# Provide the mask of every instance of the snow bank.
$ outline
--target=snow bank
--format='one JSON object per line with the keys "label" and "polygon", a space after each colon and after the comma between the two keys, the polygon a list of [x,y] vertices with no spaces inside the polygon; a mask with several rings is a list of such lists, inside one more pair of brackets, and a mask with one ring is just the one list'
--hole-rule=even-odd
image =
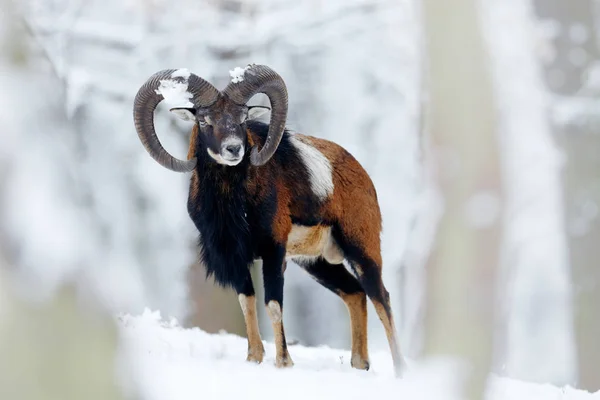
{"label": "snow bank", "polygon": [[[388,399],[424,399],[447,400],[458,399],[453,393],[457,392],[441,364],[410,363],[408,375],[402,380],[395,379],[390,356],[385,352],[371,354],[371,370],[367,372],[354,370],[350,366],[350,352],[326,347],[310,348],[292,345],[289,349],[296,366],[287,370],[279,370],[274,367],[274,344],[265,342],[266,358],[261,366],[244,362],[247,346],[246,339],[230,334],[210,335],[198,329],[184,329],[173,319],[169,321],[161,320],[160,313],[147,310],[139,318],[127,315],[119,317],[122,350],[140,398],[147,400],[224,399],[242,398],[247,399],[318,399],[364,399],[376,396]],[[523,399],[532,400],[600,400],[600,391],[594,395],[568,388],[561,389],[550,385],[540,385],[499,378],[493,378],[488,399],[495,400]]]}

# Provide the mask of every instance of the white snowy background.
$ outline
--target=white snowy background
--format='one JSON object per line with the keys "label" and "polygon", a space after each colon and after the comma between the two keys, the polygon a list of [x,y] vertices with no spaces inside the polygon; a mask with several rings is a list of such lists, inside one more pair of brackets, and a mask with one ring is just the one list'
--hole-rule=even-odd
{"label": "white snowy background", "polygon": [[[366,398],[376,391],[391,398],[451,399],[455,384],[440,366],[411,360],[419,354],[422,331],[424,264],[441,210],[423,162],[422,107],[424,100],[422,25],[419,0],[183,0],[176,3],[163,0],[27,0],[17,4],[24,11],[26,28],[35,36],[34,53],[47,61],[36,71],[16,70],[1,63],[0,249],[12,266],[10,283],[20,298],[44,303],[66,282],[75,282],[81,298],[101,306],[117,319],[121,367],[126,366],[127,392],[142,399],[233,398],[274,398],[294,386],[303,390],[286,396]],[[140,85],[158,69],[185,67],[222,88],[230,78],[228,70],[253,62],[269,65],[284,77],[290,94],[289,128],[335,141],[352,153],[370,173],[377,189],[383,213],[384,280],[390,292],[401,343],[412,368],[404,381],[393,380],[385,336],[371,307],[369,311],[369,338],[373,369],[367,373],[350,369],[348,319],[344,305],[293,265],[286,270],[286,336],[301,343],[289,349],[297,365],[292,371],[276,371],[272,365],[273,345],[267,342],[267,361],[259,367],[243,364],[246,341],[229,333],[210,334],[198,329],[219,330],[212,317],[240,321],[235,295],[196,289],[189,272],[196,259],[196,235],[186,210],[188,177],[167,171],[151,160],[139,142],[132,121],[132,100]],[[544,60],[552,54],[552,38],[560,33],[560,21],[542,21],[530,0],[489,0],[481,2],[482,31],[490,54],[495,93],[501,117],[499,131],[507,204],[503,259],[502,336],[488,394],[490,399],[587,399],[600,397],[572,389],[577,376],[573,333],[570,280],[561,170],[565,160],[553,137],[552,123],[565,124],[591,104],[553,95],[544,76]],[[161,107],[156,126],[165,148],[182,158],[186,152],[190,126],[175,120]],[[14,43],[14,32],[3,28],[4,43]],[[589,59],[590,77],[597,77],[597,66]],[[269,323],[263,323],[263,338],[271,338]],[[596,35],[584,26],[579,37]]]}

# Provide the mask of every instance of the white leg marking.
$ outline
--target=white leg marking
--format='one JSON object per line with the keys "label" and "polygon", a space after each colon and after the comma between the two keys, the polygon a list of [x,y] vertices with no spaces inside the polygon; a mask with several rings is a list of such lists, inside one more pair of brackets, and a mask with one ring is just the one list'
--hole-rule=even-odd
{"label": "white leg marking", "polygon": [[312,190],[319,199],[324,200],[333,193],[334,187],[332,176],[332,168],[328,159],[317,149],[296,135],[291,135],[291,142],[297,149],[308,171],[311,187]]}
{"label": "white leg marking", "polygon": [[239,294],[238,297],[239,302],[244,315],[244,316],[247,314],[248,310],[248,298],[247,296],[243,294]]}
{"label": "white leg marking", "polygon": [[269,301],[267,309],[270,319],[272,323],[278,323],[282,321],[282,311],[280,306],[278,302],[277,302],[273,300]]}

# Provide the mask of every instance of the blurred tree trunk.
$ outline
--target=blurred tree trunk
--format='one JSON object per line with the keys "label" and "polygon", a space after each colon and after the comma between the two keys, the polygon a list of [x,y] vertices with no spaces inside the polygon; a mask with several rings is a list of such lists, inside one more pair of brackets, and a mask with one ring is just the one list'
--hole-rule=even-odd
{"label": "blurred tree trunk", "polygon": [[[224,289],[217,285],[212,278],[206,280],[206,271],[202,265],[195,263],[190,270],[188,275],[188,279],[190,298],[192,303],[190,316],[185,325],[197,327],[209,333],[216,333],[223,330],[229,333],[245,336],[246,332],[242,312],[235,291],[230,289]],[[259,283],[255,279],[254,283]]]}
{"label": "blurred tree trunk", "polygon": [[570,259],[574,286],[574,322],[578,363],[578,384],[580,388],[594,392],[600,390],[600,229],[600,222],[597,215],[600,204],[600,160],[598,153],[600,146],[600,135],[596,132],[576,132],[563,142],[568,161],[565,171],[565,193],[567,210],[566,214],[569,232]]}
{"label": "blurred tree trunk", "polygon": [[[60,292],[51,300],[40,305],[27,304],[17,299],[2,280],[5,271],[0,264],[0,301],[2,305],[0,320],[0,372],[0,398],[5,399],[36,400],[115,400],[124,398],[116,381],[115,363],[117,354],[118,335],[114,322],[106,316],[99,316],[91,312],[87,314],[82,313],[80,301],[72,288],[66,288]],[[126,382],[130,377],[124,376]]]}
{"label": "blurred tree trunk", "polygon": [[[117,330],[113,320],[107,316],[81,312],[81,303],[72,287],[61,291],[52,299],[41,304],[28,304],[16,295],[7,272],[18,260],[10,260],[10,247],[6,242],[9,238],[4,222],[0,221],[0,399],[38,400],[73,400],[78,399],[101,400],[115,400],[124,398],[116,383],[115,365],[117,350]],[[57,78],[45,73],[39,50],[24,27],[22,16],[16,10],[15,3],[9,0],[0,1],[0,86],[4,88],[0,93],[0,104],[14,104],[15,99],[21,99],[15,92],[14,87],[6,84],[14,79],[21,80],[19,89],[30,95],[35,94],[44,96],[39,87]],[[21,134],[24,129],[21,116],[32,110],[22,110],[17,106],[8,112],[0,113],[0,125],[3,129],[3,148],[0,152],[0,166],[5,167],[0,174],[0,206],[5,207],[5,197],[11,197],[3,184],[3,179],[16,171],[10,169],[11,157],[17,157],[18,150],[11,144],[11,137]],[[53,125],[53,121],[45,121],[45,132],[65,127]],[[36,107],[38,103],[32,102],[36,115],[44,116],[42,107]],[[48,98],[48,106],[55,99]]]}
{"label": "blurred tree trunk", "polygon": [[479,24],[479,17],[476,0],[425,0],[423,4],[429,60],[429,76],[431,100],[430,125],[437,180],[444,199],[444,210],[428,268],[424,352],[425,356],[450,356],[468,362],[469,374],[465,383],[465,394],[468,399],[482,399],[492,357],[492,329],[494,312],[495,278],[499,262],[499,249],[501,210],[501,193],[495,127],[495,116],[490,76]]}
{"label": "blurred tree trunk", "polygon": [[576,2],[565,2],[561,0],[536,0],[537,13],[541,18],[555,20],[560,29],[553,39],[555,58],[545,67],[548,85],[558,100],[570,104],[592,104],[586,109],[596,109],[589,116],[585,110],[576,111],[567,121],[562,121],[555,126],[556,133],[567,158],[564,173],[564,182],[566,213],[566,225],[568,234],[571,270],[574,287],[574,323],[578,363],[578,387],[592,391],[600,390],[600,347],[598,343],[600,336],[600,175],[600,159],[598,152],[600,148],[599,121],[597,106],[598,87],[589,87],[585,77],[594,67],[597,75],[600,55],[596,38],[594,17],[597,2],[590,0],[580,0]]}

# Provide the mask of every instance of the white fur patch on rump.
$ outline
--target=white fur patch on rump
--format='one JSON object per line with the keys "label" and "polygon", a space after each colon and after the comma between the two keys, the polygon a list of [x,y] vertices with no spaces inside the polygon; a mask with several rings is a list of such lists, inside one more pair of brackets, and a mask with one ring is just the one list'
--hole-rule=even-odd
{"label": "white fur patch on rump", "polygon": [[298,151],[302,159],[308,170],[311,188],[314,193],[319,199],[324,200],[333,193],[334,187],[332,176],[332,167],[329,161],[321,152],[311,145],[295,135],[290,135],[291,142]]}

